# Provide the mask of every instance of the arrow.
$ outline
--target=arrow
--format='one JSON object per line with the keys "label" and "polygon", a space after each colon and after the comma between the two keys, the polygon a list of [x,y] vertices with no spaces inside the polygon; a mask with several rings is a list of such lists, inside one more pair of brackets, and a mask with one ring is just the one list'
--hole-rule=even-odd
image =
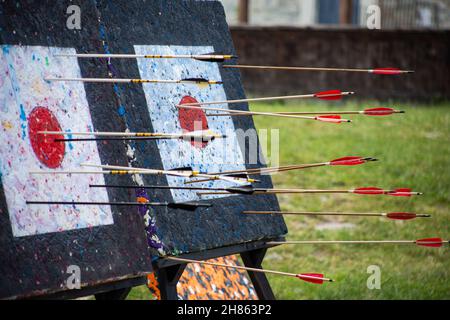
{"label": "arrow", "polygon": [[[238,114],[253,115],[261,115],[279,117],[293,118],[302,119],[315,120],[324,122],[335,123],[350,122],[352,121],[347,119],[343,119],[338,115],[333,115],[311,116],[305,116],[295,115],[283,114],[267,112],[257,112],[237,110],[227,110],[227,112]],[[194,109],[207,110],[220,111],[224,111],[224,108],[201,107],[183,104],[181,105],[177,105],[178,108]]]}
{"label": "arrow", "polygon": [[81,166],[102,168],[103,169],[110,169],[119,171],[133,171],[134,175],[136,171],[139,174],[158,174],[171,175],[183,177],[203,177],[212,180],[221,180],[243,184],[258,182],[258,180],[242,176],[229,176],[217,174],[218,175],[213,175],[193,170],[190,168],[185,168],[169,170],[160,170],[141,168],[133,168],[130,170],[129,167],[121,166],[101,165],[85,163],[82,163]]}
{"label": "arrow", "polygon": [[192,211],[199,207],[211,207],[213,204],[192,201],[190,202],[182,202],[178,203],[166,202],[150,202],[146,201],[128,202],[91,202],[69,201],[26,201],[26,204],[33,205],[87,205],[96,205],[100,206],[104,205],[119,206],[166,206],[170,208],[188,210]]}
{"label": "arrow", "polygon": [[223,65],[222,67],[226,69],[228,68],[251,69],[277,70],[303,71],[314,71],[337,72],[358,72],[375,74],[380,75],[397,75],[409,73],[413,73],[415,71],[407,70],[403,70],[396,68],[384,68],[366,69],[344,68],[331,68],[309,67],[299,67],[277,66],[270,66],[248,65]]}
{"label": "arrow", "polygon": [[265,101],[279,100],[300,99],[316,98],[324,100],[338,100],[345,96],[354,94],[354,92],[343,92],[339,90],[331,90],[327,91],[319,92],[313,94],[291,95],[281,96],[267,97],[253,98],[239,99],[218,101],[200,102],[186,103],[176,106],[199,106],[206,105],[229,104],[233,104],[246,102]]}
{"label": "arrow", "polygon": [[[226,171],[215,173],[209,173],[212,174],[219,174],[223,175],[236,174],[258,175],[275,173],[288,171],[318,167],[330,165],[333,166],[350,166],[357,165],[372,161],[377,161],[378,159],[367,157],[348,156],[348,157],[339,158],[327,162],[315,163],[311,164],[293,165],[281,166],[264,168],[248,169],[242,170]],[[200,180],[194,180],[185,182],[185,184],[196,183],[210,181],[209,179],[202,179]]]}
{"label": "arrow", "polygon": [[222,84],[222,81],[209,80],[202,78],[187,78],[179,80],[174,80],[152,79],[141,79],[107,78],[66,78],[48,77],[43,80],[50,81],[77,81],[84,82],[107,83],[160,83],[195,84],[201,86],[211,85],[216,84]]}
{"label": "arrow", "polygon": [[[395,110],[391,108],[386,108],[382,107],[380,108],[372,108],[359,111],[330,111],[308,112],[274,112],[275,114],[292,115],[327,115],[331,113],[339,115],[346,114],[368,115],[369,116],[385,116],[394,114],[399,113],[406,113],[400,110]],[[239,116],[254,115],[258,115],[251,112],[247,114],[234,113],[232,109],[231,112],[218,114],[207,114],[207,116]]]}
{"label": "arrow", "polygon": [[337,240],[327,241],[286,241],[282,242],[272,241],[265,243],[269,245],[292,244],[414,244],[419,246],[432,247],[441,247],[445,244],[450,242],[449,240],[444,240],[440,238],[424,238],[426,239],[410,240],[354,240],[344,241],[346,240],[341,241]]}
{"label": "arrow", "polygon": [[[366,195],[382,195],[399,196],[408,197],[414,195],[422,195],[422,193],[416,192],[411,191],[411,189],[404,188],[392,190],[385,190],[378,188],[373,187],[352,189],[353,190],[329,190],[307,189],[277,189],[259,188],[255,188],[247,186],[231,188],[232,189],[231,193],[254,194],[321,194],[328,193],[332,194],[345,193],[350,193]],[[216,192],[210,192],[198,193],[198,195],[228,194],[231,191],[220,191]]]}
{"label": "arrow", "polygon": [[182,177],[186,177],[186,178],[195,176],[196,171],[188,170],[172,170],[174,171],[166,170],[160,170],[150,169],[146,171],[138,170],[113,169],[113,170],[92,171],[80,170],[55,171],[30,171],[30,174],[103,174],[120,175],[141,174],[162,175],[166,175]]}
{"label": "arrow", "polygon": [[234,265],[225,264],[202,261],[182,258],[174,257],[165,257],[165,259],[181,262],[188,263],[196,263],[221,267],[235,269],[250,271],[254,272],[267,273],[286,276],[293,277],[300,279],[307,282],[318,284],[323,284],[323,282],[333,282],[334,280],[327,278],[325,278],[323,274],[317,273],[305,273],[297,274],[265,269],[246,267]]}
{"label": "arrow", "polygon": [[210,130],[202,130],[198,131],[194,131],[186,133],[161,133],[139,132],[75,132],[53,131],[39,131],[38,134],[51,135],[66,135],[97,136],[102,138],[76,138],[54,139],[55,142],[90,141],[115,140],[141,140],[164,139],[200,139],[209,141],[218,138],[226,138],[226,136],[215,133]]}
{"label": "arrow", "polygon": [[242,214],[261,214],[266,215],[270,214],[279,215],[292,215],[315,216],[350,216],[373,217],[384,217],[388,219],[395,220],[409,220],[417,218],[427,218],[432,216],[428,214],[421,214],[401,212],[381,213],[353,213],[331,212],[295,212],[273,211],[243,211]]}
{"label": "arrow", "polygon": [[53,56],[64,57],[91,58],[105,58],[109,59],[114,58],[123,58],[127,59],[130,58],[135,59],[139,58],[152,59],[193,59],[208,62],[224,62],[222,61],[238,58],[234,55],[220,54],[211,53],[205,54],[168,55],[140,54],[108,54],[88,53],[80,54],[56,54]]}

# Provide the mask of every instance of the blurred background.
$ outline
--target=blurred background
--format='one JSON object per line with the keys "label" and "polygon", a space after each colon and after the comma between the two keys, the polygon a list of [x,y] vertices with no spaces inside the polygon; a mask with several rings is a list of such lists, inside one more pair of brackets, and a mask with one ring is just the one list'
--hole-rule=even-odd
{"label": "blurred background", "polygon": [[[264,72],[252,70],[242,70],[244,85],[249,95],[270,94],[306,93],[329,88],[351,89],[357,92],[359,98],[396,99],[415,101],[432,101],[450,99],[450,0],[222,0],[231,32],[241,64],[261,64],[299,66],[368,68],[375,67],[395,67],[415,70],[417,74],[404,78],[400,81],[396,78],[368,77],[364,74],[344,74],[304,72]],[[379,25],[374,24],[375,10],[379,10]]]}
{"label": "blurred background", "polygon": [[[250,108],[256,111],[362,110],[369,107],[392,107],[405,110],[405,114],[382,117],[352,116],[353,123],[336,125],[290,119],[253,116],[257,129],[279,129],[279,140],[269,142],[279,144],[280,165],[321,162],[345,156],[370,156],[378,158],[379,162],[348,168],[319,168],[273,175],[274,187],[335,189],[374,186],[385,188],[406,187],[426,193],[420,197],[403,198],[342,195],[282,195],[278,197],[282,211],[381,212],[411,212],[432,214],[432,218],[407,221],[395,221],[379,218],[285,216],[289,240],[416,239],[434,236],[450,239],[450,16],[450,1],[410,0],[223,0],[240,64],[360,68],[393,67],[415,70],[415,73],[398,76],[380,76],[364,73],[271,71],[265,70],[241,70],[247,96],[262,96],[311,93],[333,89],[355,91],[357,95],[332,103],[310,100],[268,103],[251,103]],[[411,246],[355,245],[282,246],[270,249],[264,263],[266,268],[291,272],[302,270],[323,272],[336,279],[337,283],[321,286],[299,284],[297,280],[284,277],[270,276],[270,282],[278,299],[450,299],[450,252],[448,246],[436,250]],[[378,266],[381,272],[381,287],[377,289],[367,287],[369,266]],[[378,12],[380,21],[373,21]]]}

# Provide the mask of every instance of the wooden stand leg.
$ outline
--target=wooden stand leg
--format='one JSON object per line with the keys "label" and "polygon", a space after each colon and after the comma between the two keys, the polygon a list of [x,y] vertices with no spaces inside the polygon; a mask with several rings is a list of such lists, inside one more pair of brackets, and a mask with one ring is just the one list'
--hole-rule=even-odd
{"label": "wooden stand leg", "polygon": [[187,264],[179,264],[158,269],[156,272],[158,282],[161,296],[161,300],[178,300],[177,288],[177,284]]}
{"label": "wooden stand leg", "polygon": [[131,290],[131,287],[127,288],[119,289],[101,293],[95,294],[95,299],[98,300],[125,300]]}
{"label": "wooden stand leg", "polygon": [[[260,272],[254,272],[248,271],[249,276],[252,282],[258,297],[261,300],[275,300],[275,297],[265,274]],[[245,252],[243,252],[240,254],[245,266],[255,268],[262,268],[261,264],[265,255],[267,250],[266,248],[263,248]]]}

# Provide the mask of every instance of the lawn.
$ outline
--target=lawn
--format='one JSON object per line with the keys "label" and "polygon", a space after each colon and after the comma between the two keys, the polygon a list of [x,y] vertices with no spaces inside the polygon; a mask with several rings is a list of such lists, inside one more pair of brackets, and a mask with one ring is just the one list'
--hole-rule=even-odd
{"label": "lawn", "polygon": [[[361,212],[384,212],[401,211],[432,214],[432,218],[419,219],[408,221],[393,221],[381,218],[319,217],[285,216],[289,232],[287,238],[293,240],[351,240],[414,239],[438,236],[446,239],[450,238],[450,216],[448,210],[450,202],[450,104],[427,106],[395,104],[398,109],[403,109],[407,113],[383,117],[349,116],[355,122],[337,125],[304,120],[254,116],[257,129],[279,129],[280,145],[280,164],[291,164],[321,162],[348,155],[373,156],[381,161],[354,167],[324,167],[273,175],[274,187],[349,189],[365,186],[376,186],[388,189],[396,187],[407,187],[426,193],[421,197],[399,198],[387,196],[363,196],[350,194],[334,195],[286,195],[278,197],[283,210]],[[270,249],[264,264],[265,268],[293,272],[323,272],[337,281],[320,286],[306,283],[293,278],[269,275],[269,280],[278,299],[450,299],[450,253],[448,245],[439,249],[418,247],[414,245],[288,245]],[[271,111],[342,110],[357,110],[381,105],[380,103],[341,103],[334,105],[322,103],[252,104],[252,110]],[[366,269],[371,265],[379,266],[381,271],[381,289],[368,289],[366,283],[369,276]],[[145,289],[141,287],[133,290],[129,298],[146,298]]]}

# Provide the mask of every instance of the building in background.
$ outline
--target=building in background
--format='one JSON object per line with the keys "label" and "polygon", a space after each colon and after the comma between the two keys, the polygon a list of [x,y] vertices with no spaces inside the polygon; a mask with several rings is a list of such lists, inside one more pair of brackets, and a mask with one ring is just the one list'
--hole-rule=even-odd
{"label": "building in background", "polygon": [[377,5],[381,10],[381,29],[416,28],[445,29],[450,27],[450,0],[222,0],[226,11],[228,21],[230,25],[246,24],[258,26],[273,26],[277,25],[298,26],[331,25],[342,24],[365,27],[368,14],[367,9],[373,5]]}

